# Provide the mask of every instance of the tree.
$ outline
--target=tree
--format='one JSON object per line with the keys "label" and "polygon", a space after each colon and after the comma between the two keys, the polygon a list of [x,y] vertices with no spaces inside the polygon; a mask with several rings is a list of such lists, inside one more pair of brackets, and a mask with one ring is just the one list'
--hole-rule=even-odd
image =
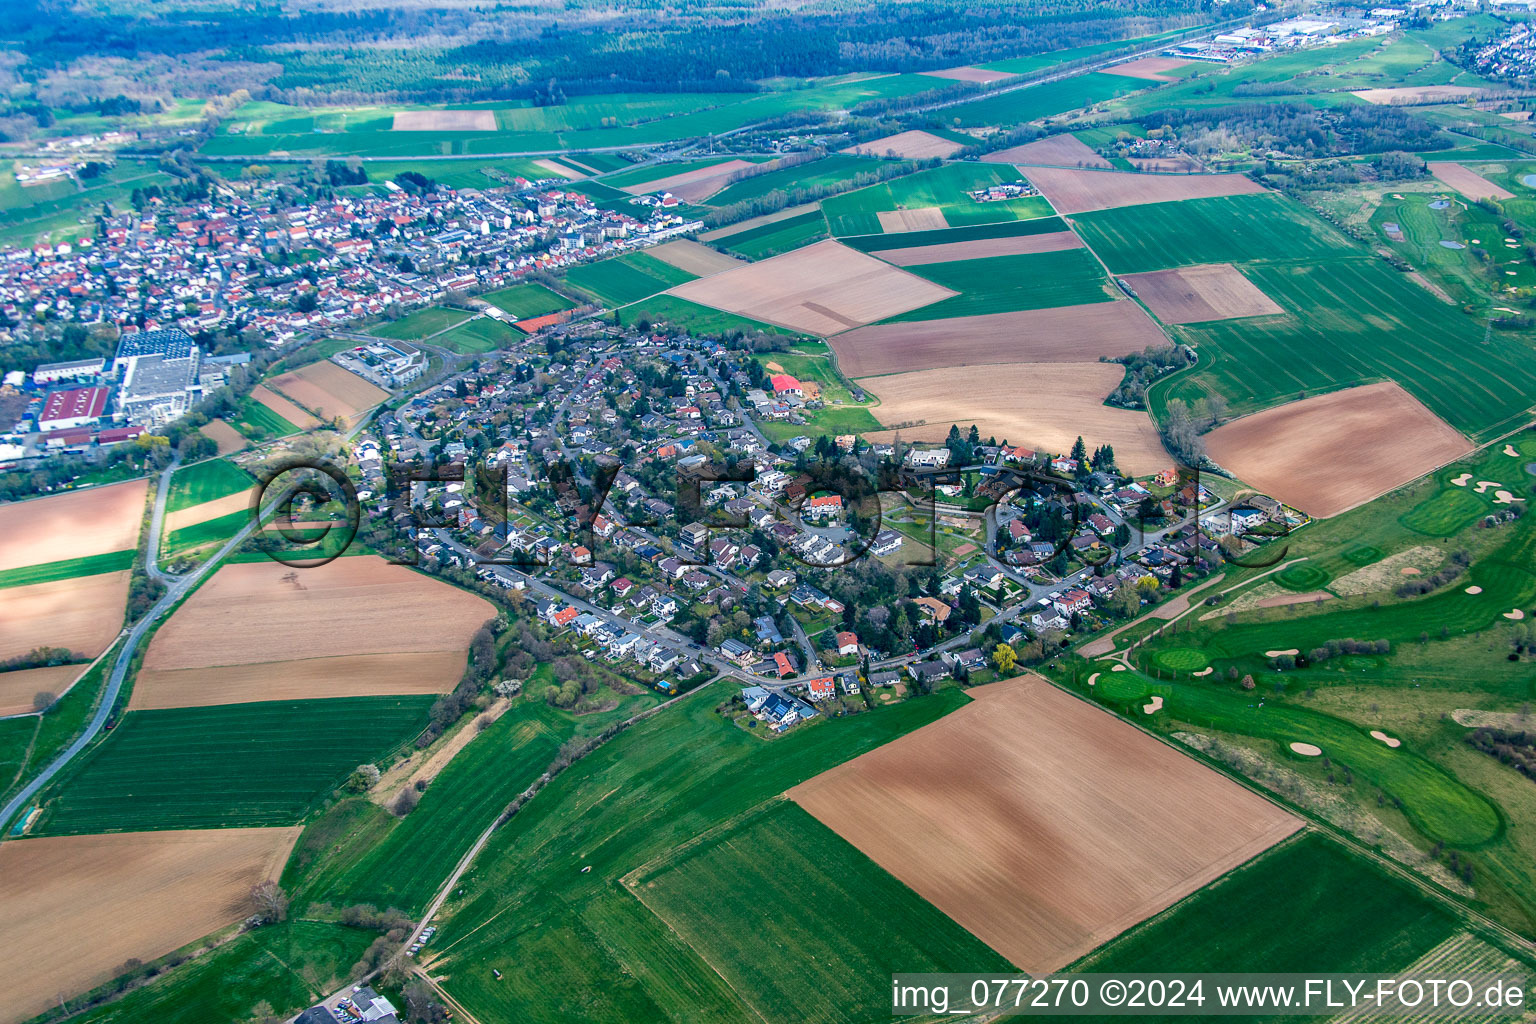
{"label": "tree", "polygon": [[359,793],[365,792],[378,783],[381,773],[377,766],[372,764],[362,764],[357,767],[347,781],[346,787],[350,792]]}
{"label": "tree", "polygon": [[289,905],[289,895],[274,881],[265,881],[251,887],[249,898],[253,916],[262,925],[279,923],[286,919]]}
{"label": "tree", "polygon": [[1005,643],[998,643],[993,652],[992,661],[1001,675],[1013,671],[1017,661],[1017,654],[1013,647]]}
{"label": "tree", "polygon": [[1087,450],[1083,439],[1080,434],[1076,439],[1070,453],[1070,458],[1081,464],[1085,462],[1087,458]]}
{"label": "tree", "polygon": [[56,693],[49,691],[38,691],[34,696],[33,704],[34,710],[40,713],[45,712],[52,707],[58,698]]}

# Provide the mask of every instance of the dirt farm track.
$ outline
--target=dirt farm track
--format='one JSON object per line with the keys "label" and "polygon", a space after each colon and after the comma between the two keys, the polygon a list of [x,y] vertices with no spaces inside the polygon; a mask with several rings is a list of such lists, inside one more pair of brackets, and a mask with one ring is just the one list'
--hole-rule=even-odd
{"label": "dirt farm track", "polygon": [[252,885],[277,877],[301,829],[289,827],[75,836],[15,840],[0,844],[0,929],[18,945],[0,966],[0,1024],[15,1024],[42,1012],[62,994],[73,995],[109,980],[130,957],[150,961],[237,920],[247,913],[246,898]]}
{"label": "dirt farm track", "polygon": [[1302,823],[1283,810],[1117,718],[1031,675],[971,690],[974,702],[936,722],[790,789],[791,798],[1017,966],[1031,972],[1056,970],[1295,832]]}

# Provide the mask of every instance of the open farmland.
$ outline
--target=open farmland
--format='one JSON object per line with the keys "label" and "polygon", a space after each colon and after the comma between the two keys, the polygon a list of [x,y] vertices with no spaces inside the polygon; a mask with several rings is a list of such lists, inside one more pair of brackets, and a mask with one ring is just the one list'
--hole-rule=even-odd
{"label": "open farmland", "polygon": [[623,306],[694,279],[695,275],[672,266],[645,252],[630,252],[598,262],[578,265],[567,270],[564,279],[566,283],[611,308]]}
{"label": "open farmland", "polygon": [[257,385],[251,392],[250,397],[256,405],[275,415],[276,423],[259,422],[252,421],[252,425],[266,431],[286,434],[294,431],[286,429],[292,427],[301,430],[308,430],[320,424],[317,418],[288,399],[271,390],[265,385]]}
{"label": "open farmland", "polygon": [[1183,200],[1261,193],[1266,191],[1251,179],[1241,174],[1162,175],[1067,168],[1043,167],[1032,169],[1028,178],[1050,201],[1059,214],[1073,214],[1119,207]]}
{"label": "open farmland", "polygon": [[1156,84],[1094,72],[1090,72],[1000,94],[987,96],[943,110],[945,120],[962,126],[1011,126],[1077,110]]}
{"label": "open farmland", "polygon": [[1144,57],[1102,69],[1104,74],[1164,82],[1175,80],[1168,72],[1178,70],[1191,65],[1191,61],[1178,58],[1160,56]]}
{"label": "open farmland", "polygon": [[988,83],[1004,80],[1014,76],[1012,73],[973,66],[961,66],[940,70],[919,72],[932,77],[947,79],[954,81]]}
{"label": "open farmland", "polygon": [[1108,169],[1113,165],[1074,135],[1065,133],[983,155],[982,161],[1026,166],[1033,165],[1097,168]]}
{"label": "open farmland", "polygon": [[109,486],[82,490],[0,506],[0,571],[26,566],[62,561],[136,548],[144,515],[148,480],[137,480]]}
{"label": "open farmland", "polygon": [[957,293],[946,299],[892,318],[907,321],[962,317],[1111,301],[1119,295],[1103,274],[1102,266],[1087,249],[1080,247],[1019,255],[965,260],[914,266],[913,273]]}
{"label": "open farmland", "polygon": [[1477,87],[1439,84],[1431,85],[1352,90],[1354,95],[1373,104],[1396,105],[1421,105],[1439,102],[1457,102],[1489,91]]}
{"label": "open farmland", "polygon": [[1130,931],[1074,966],[1077,970],[1102,972],[1146,970],[1151,964],[1168,971],[1308,971],[1327,963],[1329,970],[1396,973],[1455,931],[1456,919],[1421,889],[1395,876],[1389,876],[1358,855],[1317,833],[1308,832],[1275,848],[1159,916]]}
{"label": "open farmland", "polygon": [[871,254],[897,266],[906,267],[928,264],[1056,251],[1082,247],[1082,242],[1072,231],[1056,231],[926,245],[871,250]]}
{"label": "open farmland", "polygon": [[340,417],[349,420],[387,398],[389,393],[329,360],[323,360],[271,379],[270,386],[300,405],[313,410],[326,419]]}
{"label": "open farmland", "polygon": [[339,559],[298,573],[296,581],[287,580],[288,567],[266,560],[222,566],[158,631],[148,649],[133,696],[135,707],[262,701],[300,695],[312,697],[431,693],[450,690],[462,672],[471,635],[496,612],[490,602],[374,556],[366,555]]}
{"label": "open farmland", "polygon": [[0,660],[25,654],[38,646],[64,647],[80,656],[93,658],[108,647],[123,625],[129,586],[129,571],[117,571],[0,589]]}
{"label": "open farmland", "polygon": [[973,703],[936,723],[791,789],[789,796],[1022,970],[1056,970],[1260,853],[1300,827],[1298,819],[1154,738],[1032,675],[972,690]]}
{"label": "open farmland", "polygon": [[932,158],[948,158],[963,147],[962,143],[940,137],[924,131],[913,130],[866,141],[839,151],[848,154],[877,157],[893,155],[899,158],[920,160]]}
{"label": "open farmland", "polygon": [[872,441],[888,442],[898,432],[905,441],[943,441],[952,423],[964,430],[974,422],[983,438],[990,436],[1052,452],[1068,452],[1079,434],[1091,447],[1111,443],[1121,469],[1141,477],[1165,469],[1170,461],[1146,413],[1107,406],[1102,401],[1122,380],[1122,369],[1118,364],[1093,362],[1002,363],[984,367],[952,367],[860,379],[859,383],[881,399],[875,411],[883,425],[909,424],[868,437]]}
{"label": "open farmland", "polygon": [[729,184],[735,175],[757,166],[745,160],[733,159],[678,173],[669,174],[623,187],[624,191],[634,195],[669,192],[686,202],[695,203],[701,202]]}
{"label": "open farmland", "polygon": [[762,218],[742,223],[755,225],[738,230],[730,229],[700,235],[749,259],[757,260],[799,249],[827,235],[826,219],[814,205],[806,212],[797,213],[789,217],[772,219]]}
{"label": "open farmland", "polygon": [[225,460],[212,460],[179,470],[172,478],[172,491],[168,501],[164,529],[167,535],[178,530],[248,510],[253,496],[254,482],[249,475]]}
{"label": "open farmland", "polygon": [[[1050,208],[1039,196],[979,203],[967,193],[995,184],[1016,180],[1021,176],[1010,166],[966,162],[946,164],[823,200],[822,207],[834,236],[876,234],[893,230],[884,223],[901,224],[900,230],[908,231],[936,227],[987,224],[1049,216]],[[915,218],[938,222],[933,224],[909,223]]]}
{"label": "open farmland", "polygon": [[693,241],[684,239],[666,242],[649,250],[649,255],[689,273],[702,277],[737,268],[743,265],[743,261],[722,253]]}
{"label": "open farmland", "polygon": [[419,110],[401,111],[394,114],[391,130],[398,132],[493,132],[498,129],[495,111],[484,109],[470,110]]}
{"label": "open farmland", "polygon": [[1081,362],[1129,354],[1165,342],[1155,323],[1133,302],[1117,301],[977,316],[871,325],[838,335],[829,340],[837,356],[839,369],[851,378],[955,366],[1019,362]]}
{"label": "open farmland", "polygon": [[61,997],[88,990],[119,973],[126,959],[151,961],[249,914],[249,888],[265,880],[275,880],[298,834],[297,828],[255,828],[186,832],[163,832],[28,839],[0,844],[0,924],[9,935],[26,935],[26,951],[7,958],[0,977],[7,995],[0,1020],[12,1024],[44,1011]]}
{"label": "open farmland", "polygon": [[198,429],[200,433],[217,443],[219,455],[225,455],[239,451],[247,446],[248,442],[237,430],[222,419],[214,419],[205,424]]}
{"label": "open farmland", "polygon": [[1430,162],[1426,165],[1435,178],[1471,199],[1486,199],[1504,200],[1516,198],[1514,193],[1489,181],[1474,171],[1458,163],[1448,162]]}
{"label": "open farmland", "polygon": [[1223,393],[1235,413],[1253,411],[1312,392],[1394,379],[1435,414],[1475,441],[1496,435],[1528,421],[1536,389],[1536,365],[1524,338],[1497,331],[1485,338],[1484,327],[1376,259],[1336,258],[1329,260],[1246,264],[1243,274],[1288,314],[1174,328],[1182,338],[1198,346],[1200,365],[1153,392],[1154,404],[1176,398],[1192,402],[1212,390]]}
{"label": "open farmland", "polygon": [[1126,276],[1125,281],[1162,322],[1178,324],[1279,314],[1284,311],[1261,292],[1235,267],[1228,263],[1174,269]]}
{"label": "open farmland", "polygon": [[[1254,487],[1316,517],[1329,517],[1395,488],[1471,451],[1471,443],[1396,384],[1388,382],[1336,391],[1262,411],[1222,425],[1207,437],[1207,452],[1215,462]],[[1348,473],[1338,472],[1340,464],[1351,467]]]}
{"label": "open farmland", "polygon": [[668,294],[811,334],[825,335],[858,326],[952,296],[950,291],[829,240],[786,254],[674,288]]}
{"label": "open farmland", "polygon": [[[898,971],[1007,970],[1007,961],[794,803],[774,800],[625,877],[624,886],[708,963],[716,966],[730,987],[765,1020],[782,1019],[790,1006],[797,1021],[833,1022],[883,1019],[889,1013],[889,993],[871,981]],[[780,962],[788,950],[805,962],[838,965],[837,972],[819,975],[800,970],[763,970],[763,964]],[[752,892],[756,898],[734,909],[721,906],[721,892]],[[893,920],[906,925],[898,931],[888,927]]]}
{"label": "open farmland", "polygon": [[38,830],[52,834],[294,824],[360,764],[374,761],[413,739],[426,724],[431,695],[288,701],[131,712],[56,786]]}
{"label": "open farmland", "polygon": [[1281,259],[1319,259],[1356,251],[1350,241],[1300,204],[1276,194],[1254,194],[1138,205],[1073,216],[1073,228],[1115,273],[1135,273],[1193,264],[1232,263]]}
{"label": "open farmland", "polygon": [[0,717],[29,713],[35,710],[34,697],[40,693],[51,693],[58,697],[85,671],[85,665],[73,664],[0,672]]}

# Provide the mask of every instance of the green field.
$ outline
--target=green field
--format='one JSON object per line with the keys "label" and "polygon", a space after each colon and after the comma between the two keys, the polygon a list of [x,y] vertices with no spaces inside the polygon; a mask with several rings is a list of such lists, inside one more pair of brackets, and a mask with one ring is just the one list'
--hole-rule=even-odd
{"label": "green field", "polygon": [[882,232],[877,212],[929,208],[939,208],[951,227],[1022,220],[1049,216],[1050,208],[1043,198],[1035,197],[1007,201],[977,202],[965,193],[995,184],[1018,180],[1024,176],[1009,165],[973,163],[951,163],[824,200],[821,207],[835,236],[878,234]]}
{"label": "green field", "polygon": [[253,441],[260,442],[278,437],[285,437],[299,432],[300,428],[247,395],[243,401],[231,424],[243,435]]}
{"label": "green field", "polygon": [[619,322],[626,325],[633,325],[644,319],[654,324],[666,323],[695,335],[720,337],[738,333],[765,332],[783,334],[793,334],[789,330],[729,312],[715,309],[674,296],[662,294],[655,295],[617,310],[615,315]]}
{"label": "green field", "polygon": [[373,760],[410,739],[422,727],[433,696],[417,696],[274,702],[130,712],[59,786],[39,831],[50,834],[293,824],[361,763]]}
{"label": "green field", "polygon": [[624,306],[693,279],[697,276],[672,266],[644,252],[631,252],[594,263],[578,265],[566,271],[564,280],[570,286],[578,289],[609,307]]}
{"label": "green field", "polygon": [[1251,261],[1265,259],[1320,259],[1353,250],[1352,243],[1301,205],[1275,194],[1255,194],[1139,205],[1074,215],[1070,220],[1085,242],[1098,254],[1113,273],[1136,273],[1194,264]]}
{"label": "green field", "polygon": [[1328,838],[1307,832],[1264,855],[1117,938],[1072,966],[1075,971],[1110,972],[1171,971],[1250,972],[1398,972],[1456,931],[1459,923],[1450,912],[1415,886],[1382,871]]}
{"label": "green field", "polygon": [[1110,301],[1113,297],[1100,264],[1086,248],[920,265],[907,268],[909,272],[961,293],[893,317],[885,322],[903,322],[938,319]]}
{"label": "green field", "polygon": [[[968,699],[953,689],[851,717],[814,722],[768,741],[722,720],[713,709],[733,688],[714,685],[628,730],[563,773],[493,837],[457,897],[446,904],[436,968],[449,976],[447,991],[481,1020],[550,1020],[577,1017],[588,1022],[681,1019],[719,1022],[757,1019],[700,956],[618,884],[620,878],[825,769],[940,717]],[[840,962],[796,958],[794,969],[826,988],[850,983]],[[885,923],[885,942],[918,941],[909,919]],[[752,893],[718,893],[721,905],[753,906]],[[615,979],[615,984],[593,986],[592,978]],[[822,919],[806,914],[807,928]]]}
{"label": "green field", "polygon": [[246,1021],[260,1019],[255,1009],[266,1002],[275,1014],[291,1016],[343,986],[346,972],[376,935],[370,932],[317,921],[291,921],[246,932],[112,1003],[70,1018],[83,1024],[205,1024],[212,1020]]}
{"label": "green field", "polygon": [[1029,220],[921,231],[904,232],[896,237],[885,234],[850,236],[839,239],[840,243],[863,252],[899,247],[916,247],[986,239],[1021,236],[1062,231],[1069,227],[1060,217],[1041,217]]}
{"label": "green field", "polygon": [[0,588],[14,587],[65,579],[77,578],[129,569],[133,564],[137,552],[126,550],[5,570],[0,572]]}
{"label": "green field", "polygon": [[433,338],[431,343],[461,354],[480,354],[508,346],[525,337],[524,333],[509,325],[490,317],[480,317],[459,325]]}
{"label": "green field", "polygon": [[1152,87],[1159,83],[1094,72],[988,97],[944,109],[940,114],[956,127],[991,126],[1010,127],[1094,105],[1109,99]]}
{"label": "green field", "polygon": [[[1460,305],[1488,306],[1490,294],[1500,288],[1529,289],[1536,285],[1536,270],[1521,241],[1507,242],[1502,216],[1454,197],[1446,208],[1437,210],[1430,207],[1436,196],[1423,193],[1397,193],[1402,199],[1391,198],[1394,193],[1386,192],[1369,222],[1375,236],[1388,247],[1425,272]],[[1439,244],[1443,241],[1454,242],[1463,247],[1453,249]],[[1397,225],[1397,235],[1387,234],[1387,224]],[[1492,304],[1505,304],[1496,293]]]}
{"label": "green field", "polygon": [[213,459],[180,468],[173,474],[167,501],[167,512],[175,512],[247,490],[253,484],[253,477],[227,459]]}
{"label": "green field", "polygon": [[[1010,964],[797,805],[785,800],[769,802],[625,878],[623,885],[706,962],[765,1019],[781,1018],[791,1009],[798,1022],[836,1022],[884,1019],[890,1008],[889,974],[899,971],[1010,971]],[[837,965],[836,971],[806,969],[812,965]],[[722,893],[748,897],[722,900]]]}
{"label": "green field", "polygon": [[38,770],[47,765],[82,732],[100,698],[106,675],[119,648],[114,646],[62,696],[58,699],[46,714],[8,720],[0,734],[4,752],[0,757],[8,766],[0,769],[0,797],[8,797]]}
{"label": "green field", "polygon": [[877,162],[869,158],[844,154],[832,154],[820,159],[788,168],[762,173],[728,185],[709,199],[708,204],[712,206],[726,206],[734,203],[760,198],[776,191],[786,193],[791,204],[797,203],[796,190],[817,187],[838,187],[851,188],[859,176],[873,174]]}
{"label": "green field", "polygon": [[576,303],[539,283],[530,282],[516,285],[479,296],[485,301],[518,319],[523,319],[542,316],[574,307]]}
{"label": "green field", "polygon": [[758,260],[800,248],[828,235],[826,221],[819,209],[813,209],[803,214],[717,238],[712,243],[752,260]]}
{"label": "green field", "polygon": [[418,341],[462,323],[474,315],[464,310],[441,307],[429,307],[413,311],[400,319],[369,328],[367,333],[376,337],[406,341]]}
{"label": "green field", "polygon": [[1180,328],[1174,333],[1199,347],[1202,362],[1194,373],[1181,375],[1153,394],[1156,405],[1176,397],[1192,402],[1211,389],[1224,394],[1234,411],[1249,411],[1309,393],[1390,378],[1399,382],[1433,411],[1474,439],[1492,437],[1528,420],[1536,385],[1536,365],[1526,341],[1496,331],[1484,342],[1484,327],[1378,260],[1364,256],[1300,262],[1249,263],[1242,271],[1260,290],[1292,315],[1244,319]]}
{"label": "green field", "polygon": [[78,189],[75,182],[67,180],[25,185],[18,183],[9,169],[0,173],[0,244],[25,247],[39,240],[70,241],[94,236],[93,218],[106,204],[119,211],[129,208],[132,189],[156,185],[163,188],[177,180],[149,163],[124,159],[95,179],[81,179]]}
{"label": "green field", "polygon": [[176,530],[169,531],[163,536],[159,554],[163,562],[198,553],[205,549],[221,545],[233,537],[250,519],[250,509],[244,509]]}

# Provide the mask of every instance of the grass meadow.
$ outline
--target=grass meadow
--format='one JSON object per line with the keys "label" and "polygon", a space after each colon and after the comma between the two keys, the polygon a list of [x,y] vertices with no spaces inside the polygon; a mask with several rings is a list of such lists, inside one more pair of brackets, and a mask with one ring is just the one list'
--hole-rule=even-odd
{"label": "grass meadow", "polygon": [[243,435],[252,441],[259,442],[278,437],[284,437],[300,432],[298,427],[248,395],[243,401],[231,424]]}
{"label": "grass meadow", "polygon": [[[734,691],[715,684],[632,728],[568,769],[496,834],[465,881],[464,893],[447,904],[434,969],[448,974],[447,991],[481,1019],[556,1019],[578,1013],[586,1021],[656,1020],[684,1016],[713,1022],[757,1019],[696,951],[618,884],[620,878],[831,766],[940,717],[968,699],[953,689],[846,718],[817,721],[770,740],[722,721],[713,708]],[[796,956],[794,967],[810,985],[843,985],[847,973],[836,960],[818,963]],[[931,919],[906,916],[884,920],[885,941],[924,942],[921,930]],[[807,926],[826,928],[822,942],[840,942],[837,921],[806,914]],[[718,893],[716,904],[754,905],[752,892]],[[592,986],[593,977],[612,978],[612,985]]]}
{"label": "grass meadow", "polygon": [[723,336],[741,332],[793,333],[787,329],[722,310],[718,310],[672,295],[658,294],[615,310],[615,316],[621,324],[632,325],[644,319],[654,324],[664,322],[700,336]]}
{"label": "grass meadow", "polygon": [[409,740],[425,723],[432,696],[276,702],[132,712],[58,784],[40,831],[51,834],[294,824],[361,763],[370,762]]}
{"label": "grass meadow", "polygon": [[710,206],[724,206],[738,202],[760,198],[776,190],[789,194],[792,202],[795,190],[814,187],[849,186],[859,174],[872,174],[878,163],[872,158],[836,153],[820,159],[792,167],[759,174],[728,185],[708,200]]}
{"label": "grass meadow", "polygon": [[167,502],[167,512],[174,512],[244,491],[252,485],[254,478],[227,459],[213,459],[180,468],[172,476]]}
{"label": "grass meadow", "polygon": [[132,549],[21,567],[0,571],[0,588],[19,586],[83,577],[128,569],[132,567],[136,554]]}
{"label": "grass meadow", "polygon": [[531,282],[511,286],[479,297],[514,317],[521,319],[543,316],[574,307],[576,303],[539,283]]}
{"label": "grass meadow", "polygon": [[890,318],[886,322],[920,321],[1110,301],[1113,296],[1100,264],[1087,249],[1077,249],[936,263],[907,268],[912,273],[961,293]]}
{"label": "grass meadow", "polygon": [[995,184],[1017,180],[1024,176],[1009,165],[974,163],[950,163],[830,198],[822,201],[822,208],[834,236],[879,234],[883,231],[876,213],[938,207],[952,227],[1040,218],[1050,215],[1050,205],[1040,196],[1008,201],[976,202],[967,192]]}
{"label": "grass meadow", "polygon": [[796,216],[715,239],[714,244],[752,260],[758,260],[800,248],[828,235],[825,217],[818,208]]}
{"label": "grass meadow", "polygon": [[941,114],[956,127],[1011,126],[1045,118],[1094,105],[1113,98],[1157,86],[1156,82],[1094,72],[979,99],[945,109]]}
{"label": "grass meadow", "polygon": [[405,341],[417,341],[462,323],[468,319],[472,314],[463,310],[440,307],[428,307],[412,311],[400,319],[381,324],[368,329],[367,333],[380,338]]}

